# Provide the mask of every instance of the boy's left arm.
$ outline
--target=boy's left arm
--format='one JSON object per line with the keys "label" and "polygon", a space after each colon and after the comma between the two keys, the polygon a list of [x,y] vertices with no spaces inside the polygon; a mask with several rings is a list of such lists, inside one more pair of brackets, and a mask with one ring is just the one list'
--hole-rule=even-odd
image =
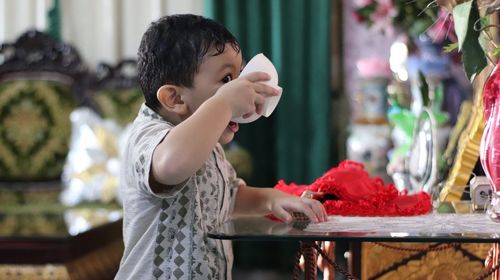
{"label": "boy's left arm", "polygon": [[239,187],[236,197],[233,215],[246,215],[250,214],[255,215],[262,215],[273,214],[278,218],[288,223],[293,221],[290,212],[302,212],[313,222],[322,222],[327,220],[327,214],[322,204],[317,200],[309,198],[305,198],[294,196],[272,188],[261,188],[251,187],[243,185]]}

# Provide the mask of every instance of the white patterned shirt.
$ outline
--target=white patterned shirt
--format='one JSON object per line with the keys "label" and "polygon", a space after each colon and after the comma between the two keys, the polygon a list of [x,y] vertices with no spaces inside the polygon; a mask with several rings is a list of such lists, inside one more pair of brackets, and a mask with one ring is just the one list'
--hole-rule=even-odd
{"label": "white patterned shirt", "polygon": [[152,110],[143,104],[136,119],[133,124],[124,157],[120,179],[120,189],[123,199],[124,216],[123,233],[125,248],[116,279],[231,279],[233,255],[230,241],[215,240],[207,237],[207,232],[230,217],[234,206],[236,192],[243,181],[237,178],[234,169],[226,159],[221,145],[217,144],[202,168],[190,177],[185,183],[169,189],[164,193],[158,194],[153,192],[148,184],[153,151],[173,126]]}

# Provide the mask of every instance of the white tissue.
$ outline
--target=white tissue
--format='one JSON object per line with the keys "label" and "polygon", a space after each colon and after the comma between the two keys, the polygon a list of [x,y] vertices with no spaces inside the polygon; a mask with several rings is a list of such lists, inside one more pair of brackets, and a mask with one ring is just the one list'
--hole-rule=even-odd
{"label": "white tissue", "polygon": [[[265,56],[261,53],[259,53],[250,60],[241,72],[240,77],[243,77],[253,72],[264,72],[270,75],[270,80],[262,82],[263,83],[279,90],[279,95],[266,97],[265,102],[263,105],[262,115],[266,117],[270,116],[276,107],[281,97],[282,88],[278,86],[278,76],[277,71],[271,61]],[[239,117],[233,118],[232,121],[239,123],[249,123],[254,121],[261,117],[261,115],[255,113],[247,118]]]}

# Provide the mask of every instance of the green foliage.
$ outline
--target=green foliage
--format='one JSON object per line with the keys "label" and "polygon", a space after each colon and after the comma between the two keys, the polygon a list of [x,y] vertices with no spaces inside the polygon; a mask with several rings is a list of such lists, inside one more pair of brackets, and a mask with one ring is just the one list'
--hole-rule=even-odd
{"label": "green foliage", "polygon": [[483,47],[480,43],[480,32],[475,30],[474,29],[474,25],[480,18],[478,9],[475,1],[468,1],[456,6],[453,10],[453,14],[455,29],[458,39],[458,47],[462,54],[462,61],[467,77],[472,81],[475,77],[487,64],[485,53]]}
{"label": "green foliage", "polygon": [[370,20],[370,16],[376,9],[376,2],[374,2],[370,4],[357,10],[356,12],[357,12],[359,16],[366,20],[368,26],[371,26],[373,23],[371,19]]}
{"label": "green foliage", "polygon": [[449,53],[453,51],[458,48],[458,43],[452,43],[448,45],[443,47],[443,52],[448,53]]}
{"label": "green foliage", "polygon": [[394,5],[396,6],[399,11],[393,22],[411,37],[417,36],[423,33],[437,18],[437,9],[428,7],[429,1],[394,1]]}
{"label": "green foliage", "polygon": [[471,14],[472,6],[472,1],[468,1],[456,6],[453,10],[453,15],[455,27],[455,31],[458,38],[458,47],[461,52],[462,49],[468,32],[469,20]]}
{"label": "green foliage", "polygon": [[[422,0],[410,1],[397,0],[390,3],[380,3],[379,1],[375,1],[356,7],[354,11],[354,15],[359,21],[364,23],[369,27],[375,24],[374,20],[377,21],[385,22],[387,16],[390,18],[390,24],[394,27],[398,29],[412,37],[422,34],[438,18],[438,10],[431,6],[429,6],[429,1],[420,1]],[[390,12],[393,7],[396,11],[395,15]],[[384,12],[388,14],[383,15]]]}
{"label": "green foliage", "polygon": [[429,93],[429,87],[426,81],[425,77],[421,71],[418,71],[419,84],[419,88],[421,93],[423,104],[426,107],[428,107],[430,102]]}

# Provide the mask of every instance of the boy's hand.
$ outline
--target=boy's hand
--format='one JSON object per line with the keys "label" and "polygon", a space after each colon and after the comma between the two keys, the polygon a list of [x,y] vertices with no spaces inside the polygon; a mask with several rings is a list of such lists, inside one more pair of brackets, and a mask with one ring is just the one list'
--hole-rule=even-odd
{"label": "boy's hand", "polygon": [[278,197],[271,201],[271,210],[274,215],[278,218],[288,223],[293,221],[293,219],[290,213],[293,212],[303,212],[313,223],[327,221],[327,214],[325,209],[321,203],[317,200],[309,198],[296,197],[296,196],[289,195]]}
{"label": "boy's hand", "polygon": [[230,107],[232,111],[232,117],[248,117],[254,113],[261,114],[263,105],[267,96],[275,96],[279,94],[279,90],[259,82],[270,80],[270,76],[266,73],[262,72],[255,72],[243,77],[241,77],[226,84],[219,88],[219,89],[213,98],[219,98],[224,100]]}

